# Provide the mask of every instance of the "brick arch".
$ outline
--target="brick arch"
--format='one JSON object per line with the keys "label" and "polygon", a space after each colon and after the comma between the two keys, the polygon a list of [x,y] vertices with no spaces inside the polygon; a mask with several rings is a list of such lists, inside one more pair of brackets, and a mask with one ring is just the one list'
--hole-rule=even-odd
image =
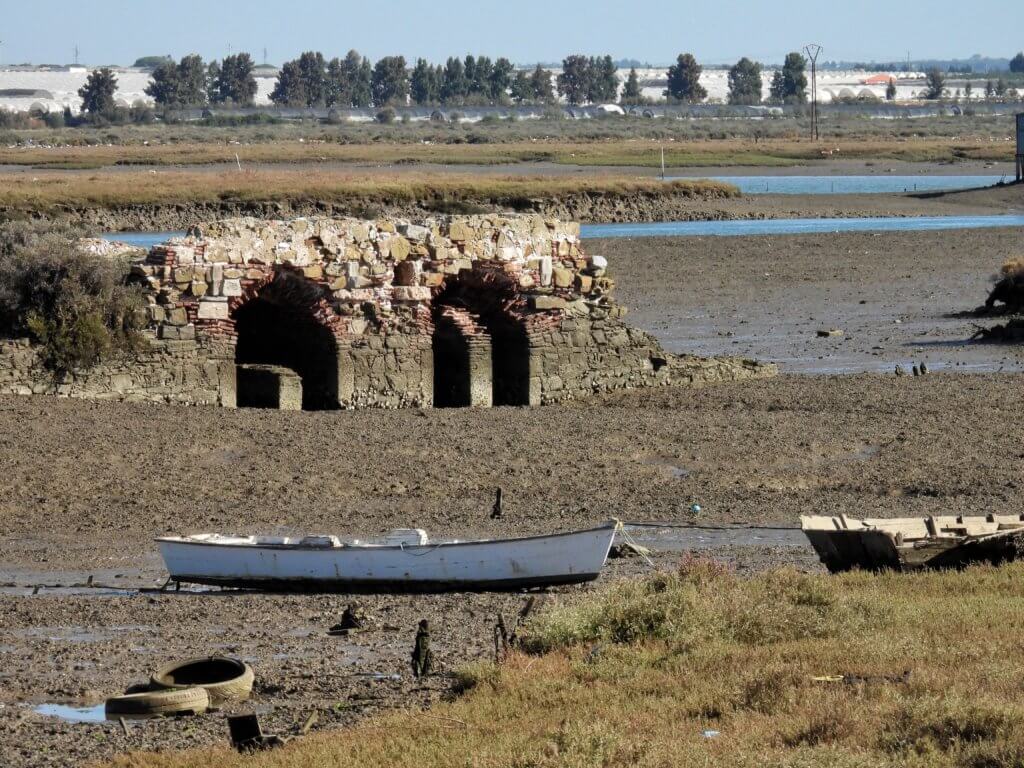
{"label": "brick arch", "polygon": [[340,407],[339,386],[339,352],[340,319],[329,304],[321,284],[304,276],[301,270],[279,266],[268,271],[265,276],[246,285],[240,296],[232,297],[229,304],[235,337],[235,362],[238,367],[238,401],[241,406],[259,406],[267,403],[265,366],[295,372],[301,381],[303,410],[320,410]]}
{"label": "brick arch", "polygon": [[[489,390],[486,405],[528,406],[537,398],[531,395],[531,381],[534,376],[529,328],[530,316],[528,304],[521,292],[517,276],[498,269],[475,269],[447,279],[434,300],[436,322],[447,323],[446,333],[456,332],[472,342],[465,345],[470,357],[470,371],[478,405],[485,399],[481,393],[483,389]],[[435,394],[439,382],[444,380],[445,372],[435,368]],[[440,360],[435,356],[435,367],[443,366],[446,359],[442,356]],[[440,350],[435,342],[435,355]]]}

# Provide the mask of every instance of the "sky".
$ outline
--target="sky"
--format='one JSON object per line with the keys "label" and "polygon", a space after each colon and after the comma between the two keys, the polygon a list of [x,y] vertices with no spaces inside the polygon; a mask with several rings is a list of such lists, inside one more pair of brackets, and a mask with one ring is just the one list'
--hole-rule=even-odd
{"label": "sky", "polygon": [[312,48],[334,57],[354,48],[373,59],[396,54],[435,61],[469,53],[508,57],[515,63],[554,62],[571,53],[604,54],[659,64],[672,61],[679,52],[691,52],[705,64],[731,63],[743,55],[768,63],[780,62],[786,53],[812,42],[824,45],[823,60],[894,60],[966,57],[976,54],[1007,57],[1024,48],[1024,0],[847,0],[843,3],[746,0],[647,0],[643,2],[591,0],[460,0],[351,2],[340,0],[50,0],[43,2],[0,0],[0,63],[72,63],[76,44],[82,64],[130,64],[143,55],[200,53],[207,60],[246,50],[260,63],[266,47],[269,63],[278,64]]}

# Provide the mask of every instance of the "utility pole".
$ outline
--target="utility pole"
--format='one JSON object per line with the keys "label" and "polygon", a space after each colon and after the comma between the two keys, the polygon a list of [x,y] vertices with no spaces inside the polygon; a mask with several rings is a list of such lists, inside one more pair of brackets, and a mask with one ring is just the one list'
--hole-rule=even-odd
{"label": "utility pole", "polygon": [[812,140],[817,141],[820,137],[818,122],[818,114],[817,110],[818,104],[817,93],[816,72],[817,60],[823,49],[821,45],[815,44],[808,44],[804,49],[811,63],[812,74],[811,91],[811,136]]}
{"label": "utility pole", "polygon": [[79,61],[79,48],[77,44],[76,43],[74,50],[74,65],[78,67]]}
{"label": "utility pole", "polygon": [[263,52],[263,65],[266,66],[268,62],[268,56],[267,49],[264,45]]}

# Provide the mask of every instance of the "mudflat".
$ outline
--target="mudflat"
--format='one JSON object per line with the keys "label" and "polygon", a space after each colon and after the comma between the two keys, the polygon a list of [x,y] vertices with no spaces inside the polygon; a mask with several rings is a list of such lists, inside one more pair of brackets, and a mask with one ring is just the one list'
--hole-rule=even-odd
{"label": "mudflat", "polygon": [[[914,364],[924,363],[932,370],[987,371],[1022,370],[1024,359],[1020,346],[971,342],[978,326],[992,323],[969,315],[987,298],[993,276],[1008,258],[1024,253],[1024,233],[1018,228],[986,230],[888,233],[842,233],[760,237],[704,237],[589,240],[588,252],[606,255],[616,271],[618,298],[631,311],[626,320],[655,334],[670,351],[712,355],[743,355],[777,363],[784,372],[818,373],[893,372],[898,364],[910,373]],[[838,335],[819,337],[817,331],[843,331]]]}
{"label": "mudflat", "polygon": [[[407,663],[418,619],[430,618],[442,672],[491,655],[495,614],[514,615],[526,601],[522,594],[411,596],[289,596],[206,593],[148,594],[135,588],[161,578],[151,538],[167,531],[375,531],[398,525],[420,525],[437,535],[504,535],[571,527],[615,516],[628,520],[747,524],[759,521],[793,525],[801,512],[912,515],[1018,511],[1022,374],[930,375],[919,378],[867,375],[825,378],[793,375],[702,389],[668,389],[619,395],[584,404],[534,409],[313,413],[240,412],[25,398],[0,400],[3,535],[0,551],[5,587],[0,595],[0,677],[0,760],[11,766],[68,765],[128,750],[222,743],[227,729],[221,717],[130,723],[126,735],[117,723],[69,723],[35,713],[35,704],[96,705],[169,660],[205,653],[240,654],[257,670],[256,700],[270,729],[285,729],[316,709],[324,726],[343,723],[381,707],[427,702],[446,693],[453,681],[442,675],[422,684],[411,677]],[[809,548],[765,546],[740,533],[710,552],[747,569],[787,563],[817,568]],[[325,634],[350,602],[358,602],[373,616],[372,629],[348,639]],[[33,597],[31,584],[79,584],[89,575],[124,592],[43,588]],[[602,581],[635,574],[646,567],[642,560],[612,561]],[[506,519],[489,520],[490,493],[499,484],[506,490]],[[669,550],[655,560],[668,566],[681,555]]]}

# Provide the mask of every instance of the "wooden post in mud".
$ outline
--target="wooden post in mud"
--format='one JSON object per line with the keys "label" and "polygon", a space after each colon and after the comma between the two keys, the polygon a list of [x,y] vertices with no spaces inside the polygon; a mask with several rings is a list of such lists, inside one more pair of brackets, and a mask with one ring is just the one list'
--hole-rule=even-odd
{"label": "wooden post in mud", "polygon": [[432,667],[432,652],[430,648],[430,634],[429,623],[427,619],[422,619],[419,624],[412,653],[412,670],[415,678],[420,678],[429,675]]}

